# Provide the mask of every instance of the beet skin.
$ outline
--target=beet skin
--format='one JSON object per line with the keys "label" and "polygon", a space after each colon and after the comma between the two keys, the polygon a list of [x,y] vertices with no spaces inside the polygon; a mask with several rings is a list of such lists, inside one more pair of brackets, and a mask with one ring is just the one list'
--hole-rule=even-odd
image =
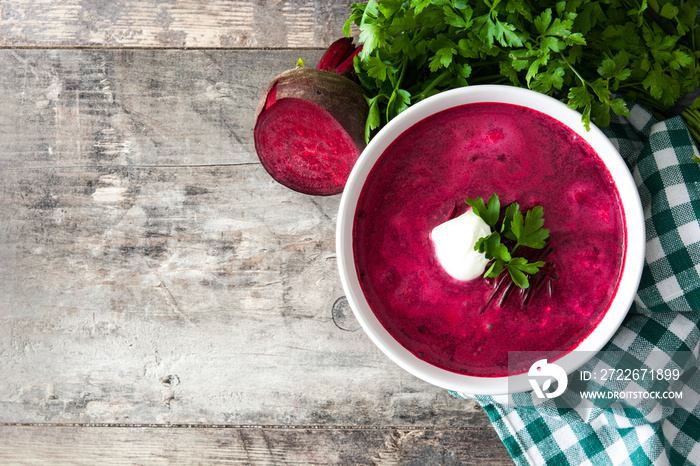
{"label": "beet skin", "polygon": [[271,82],[264,93],[257,110],[254,137],[256,151],[263,166],[273,178],[285,186],[302,193],[316,195],[334,195],[342,191],[353,166],[365,146],[364,134],[365,122],[369,111],[362,88],[352,80],[334,72],[313,68],[297,68],[285,72]]}

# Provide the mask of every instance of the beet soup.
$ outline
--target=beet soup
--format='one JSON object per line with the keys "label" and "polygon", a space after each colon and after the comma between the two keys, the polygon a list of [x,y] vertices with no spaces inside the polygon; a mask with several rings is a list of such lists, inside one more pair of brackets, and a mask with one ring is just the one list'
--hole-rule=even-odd
{"label": "beet soup", "polygon": [[[570,129],[543,113],[516,105],[497,103],[481,103],[458,106],[432,115],[408,129],[385,150],[369,174],[360,195],[353,224],[353,252],[359,280],[368,304],[387,331],[403,346],[424,361],[456,373],[491,377],[508,375],[508,351],[548,351],[556,359],[577,346],[603,317],[616,291],[625,247],[624,220],[617,191],[608,171],[591,147]],[[461,213],[468,209],[465,199],[480,197],[486,199],[495,193],[500,197],[502,208],[517,200],[523,212],[541,204],[544,209],[545,228],[550,229],[551,253],[546,261],[554,263],[559,279],[552,282],[552,295],[540,287],[524,308],[516,293],[500,307],[495,300],[484,307],[494,288],[494,279],[456,280],[447,274],[436,258],[430,236],[432,229],[454,214],[455,204]]]}

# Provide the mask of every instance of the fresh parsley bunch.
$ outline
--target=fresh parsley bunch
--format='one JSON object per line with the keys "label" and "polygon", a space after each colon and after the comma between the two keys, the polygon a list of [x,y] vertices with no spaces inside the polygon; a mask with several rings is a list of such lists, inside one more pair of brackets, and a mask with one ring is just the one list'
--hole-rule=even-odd
{"label": "fresh parsley bunch", "polygon": [[662,117],[676,112],[683,116],[696,141],[700,141],[700,102],[695,100],[700,82],[699,52],[700,34],[697,0],[578,0],[553,2],[541,0],[370,0],[365,4],[355,3],[343,30],[349,37],[353,23],[359,28],[359,41],[364,47],[354,63],[357,76],[368,94],[369,114],[366,124],[366,137],[411,105],[441,91],[471,84],[508,84],[529,88],[565,101],[569,107],[582,112],[582,121],[588,128],[592,119],[600,128],[609,125],[610,110],[619,115],[629,115],[624,99],[641,103]]}
{"label": "fresh parsley bunch", "polygon": [[502,219],[500,201],[498,195],[494,194],[486,202],[481,198],[467,199],[466,203],[472,207],[473,212],[484,220],[492,230],[490,234],[477,240],[474,249],[481,253],[485,253],[486,258],[490,260],[490,264],[483,278],[498,278],[505,268],[514,283],[519,287],[524,289],[529,287],[528,275],[535,275],[545,264],[544,260],[531,261],[521,253],[516,256],[519,248],[543,249],[549,236],[549,229],[543,228],[544,222],[542,206],[536,206],[523,215],[517,202],[513,202],[506,207]]}

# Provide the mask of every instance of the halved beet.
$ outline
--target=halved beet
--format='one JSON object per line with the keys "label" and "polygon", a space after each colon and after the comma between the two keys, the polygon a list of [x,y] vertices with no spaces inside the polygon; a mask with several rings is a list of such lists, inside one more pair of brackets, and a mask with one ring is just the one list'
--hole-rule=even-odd
{"label": "halved beet", "polygon": [[263,166],[275,180],[296,191],[314,195],[334,195],[342,191],[354,164],[365,146],[364,127],[368,109],[362,88],[351,80],[338,74],[314,68],[297,68],[283,73],[269,84],[258,106],[254,136],[256,151]]}

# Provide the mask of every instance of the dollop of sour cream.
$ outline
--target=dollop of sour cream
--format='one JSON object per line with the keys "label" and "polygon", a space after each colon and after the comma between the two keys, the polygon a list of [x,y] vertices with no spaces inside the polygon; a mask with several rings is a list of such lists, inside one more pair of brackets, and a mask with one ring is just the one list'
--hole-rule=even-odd
{"label": "dollop of sour cream", "polygon": [[438,261],[447,273],[457,280],[466,281],[479,277],[483,274],[488,262],[484,253],[480,253],[473,249],[478,239],[491,233],[490,227],[478,216],[472,210],[468,211],[437,226],[433,229],[430,235]]}

